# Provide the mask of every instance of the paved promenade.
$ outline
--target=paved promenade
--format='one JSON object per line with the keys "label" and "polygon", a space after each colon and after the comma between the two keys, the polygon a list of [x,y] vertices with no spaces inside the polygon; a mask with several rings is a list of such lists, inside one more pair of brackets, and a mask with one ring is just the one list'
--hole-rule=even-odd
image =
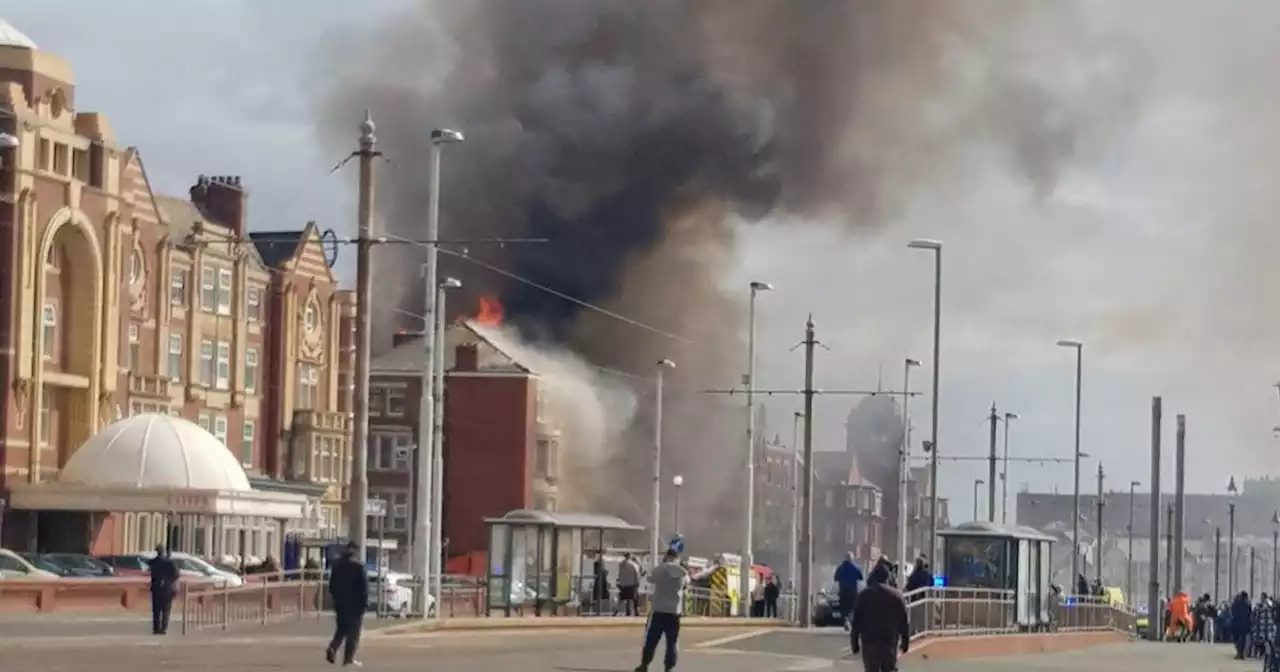
{"label": "paved promenade", "polygon": [[[282,671],[328,669],[321,654],[329,623],[317,620],[266,628],[163,638],[139,635],[0,637],[0,655],[5,672],[133,672],[140,669],[180,669],[184,672],[269,669]],[[398,635],[369,632],[361,656],[369,669],[402,672],[428,670],[435,672],[629,672],[636,665],[640,638],[639,628],[569,629],[542,628],[527,630],[444,632]],[[709,628],[690,628],[682,635],[682,656],[679,669],[694,672],[801,672],[812,670],[851,672],[862,668],[848,653],[842,632],[761,631]],[[1256,672],[1261,664],[1232,661],[1229,648],[1217,646],[1126,643],[1067,653],[963,661],[921,660],[905,661],[902,670],[928,672],[1128,672],[1135,669],[1168,672]]]}

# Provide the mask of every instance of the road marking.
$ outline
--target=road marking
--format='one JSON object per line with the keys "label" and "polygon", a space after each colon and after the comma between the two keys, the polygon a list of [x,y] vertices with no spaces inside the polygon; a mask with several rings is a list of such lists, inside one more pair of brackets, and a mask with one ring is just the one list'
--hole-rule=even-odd
{"label": "road marking", "polygon": [[692,648],[710,648],[719,646],[752,638],[780,630],[777,628],[770,628],[745,632],[705,641],[695,644]]}

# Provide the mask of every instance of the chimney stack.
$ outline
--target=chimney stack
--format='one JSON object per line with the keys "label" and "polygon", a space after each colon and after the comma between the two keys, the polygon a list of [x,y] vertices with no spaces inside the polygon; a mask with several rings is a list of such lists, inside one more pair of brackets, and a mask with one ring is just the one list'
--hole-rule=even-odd
{"label": "chimney stack", "polygon": [[230,229],[237,238],[244,238],[247,228],[247,194],[241,185],[241,178],[237,176],[215,176],[211,178],[201,175],[190,190],[191,201],[201,207],[203,213],[214,222]]}
{"label": "chimney stack", "polygon": [[454,370],[459,371],[473,372],[478,370],[478,350],[476,344],[459,344],[455,350],[455,363]]}

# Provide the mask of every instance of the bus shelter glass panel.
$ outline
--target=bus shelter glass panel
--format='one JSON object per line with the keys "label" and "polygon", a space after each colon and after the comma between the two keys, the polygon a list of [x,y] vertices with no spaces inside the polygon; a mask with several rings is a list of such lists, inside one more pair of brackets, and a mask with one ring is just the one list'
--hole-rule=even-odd
{"label": "bus shelter glass panel", "polygon": [[509,570],[510,560],[510,546],[509,542],[510,528],[506,525],[495,524],[490,527],[490,540],[488,590],[488,607],[510,609],[509,603],[511,579]]}
{"label": "bus shelter glass panel", "polygon": [[556,576],[554,594],[555,601],[559,604],[567,604],[573,599],[574,573],[576,554],[573,530],[565,529],[557,529],[555,549]]}
{"label": "bus shelter glass panel", "polygon": [[537,528],[525,527],[513,527],[511,531],[511,570],[509,595],[512,608],[521,606],[530,600],[533,594],[532,583],[537,578]]}
{"label": "bus shelter glass panel", "polygon": [[951,537],[947,542],[946,567],[948,586],[990,589],[1008,589],[1007,552],[1008,539],[1002,538],[967,537]]}

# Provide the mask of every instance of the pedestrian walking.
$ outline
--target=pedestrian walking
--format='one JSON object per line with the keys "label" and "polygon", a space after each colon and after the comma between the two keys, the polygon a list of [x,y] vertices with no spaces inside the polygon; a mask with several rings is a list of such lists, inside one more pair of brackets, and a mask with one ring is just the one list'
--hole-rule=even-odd
{"label": "pedestrian walking", "polygon": [[777,582],[776,576],[770,576],[767,580],[764,589],[764,617],[774,619],[778,618],[778,602],[780,594],[780,588]]}
{"label": "pedestrian walking", "polygon": [[686,589],[689,583],[688,571],[679,563],[679,554],[674,550],[668,550],[664,556],[663,562],[654,568],[648,575],[647,580],[653,587],[650,612],[647,621],[640,665],[635,668],[635,672],[646,672],[655,655],[659,641],[665,639],[664,671],[669,672],[675,669],[677,662],[677,647]]}
{"label": "pedestrian walking", "polygon": [[159,544],[156,548],[156,557],[149,562],[150,588],[153,634],[158,635],[166,635],[169,623],[173,601],[179,586],[180,574],[166,547]]}
{"label": "pedestrian walking", "polygon": [[864,590],[858,595],[851,621],[850,638],[851,653],[861,654],[865,672],[892,672],[897,669],[898,652],[905,653],[909,650],[910,634],[906,604],[900,592],[888,584],[891,572],[885,565],[877,565],[873,571]]}
{"label": "pedestrian walking", "polygon": [[362,631],[363,621],[369,598],[368,580],[364,564],[357,556],[360,547],[354,542],[348,542],[340,558],[332,564],[328,589],[333,602],[335,618],[335,632],[326,650],[326,660],[331,664],[335,663],[339,647],[343,647],[343,665],[362,666],[356,657]]}
{"label": "pedestrian walking", "polygon": [[1250,633],[1252,629],[1252,609],[1247,592],[1240,592],[1235,598],[1230,609],[1232,634],[1235,647],[1237,660],[1244,660]]}
{"label": "pedestrian walking", "polygon": [[856,564],[854,554],[850,551],[842,564],[837,567],[833,578],[837,585],[839,610],[846,631],[850,630],[850,621],[858,593],[859,583],[863,581],[863,574]]}
{"label": "pedestrian walking", "polygon": [[618,568],[618,575],[617,582],[619,593],[619,603],[615,615],[620,611],[627,616],[634,616],[638,615],[637,597],[641,573],[641,569],[630,553],[626,553]]}

